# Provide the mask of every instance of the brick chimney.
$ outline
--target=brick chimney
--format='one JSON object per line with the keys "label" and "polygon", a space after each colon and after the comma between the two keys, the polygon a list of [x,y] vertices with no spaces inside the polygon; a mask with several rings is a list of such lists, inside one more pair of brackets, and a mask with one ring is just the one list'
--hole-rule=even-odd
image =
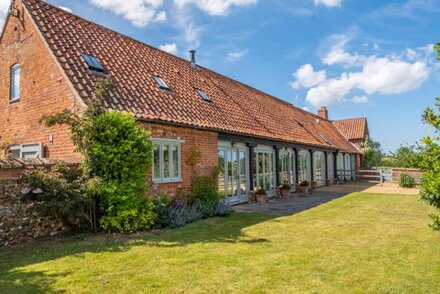
{"label": "brick chimney", "polygon": [[318,111],[318,116],[322,117],[320,118],[328,119],[328,111],[326,107],[324,106],[325,107],[321,107]]}

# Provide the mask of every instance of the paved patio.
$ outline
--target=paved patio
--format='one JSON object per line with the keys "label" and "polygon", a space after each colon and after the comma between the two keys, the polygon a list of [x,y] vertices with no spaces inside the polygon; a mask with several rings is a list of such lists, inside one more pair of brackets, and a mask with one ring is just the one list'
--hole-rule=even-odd
{"label": "paved patio", "polygon": [[318,189],[307,195],[295,193],[289,198],[275,199],[263,204],[245,204],[234,206],[233,209],[237,212],[251,212],[271,214],[290,215],[298,213],[320,205],[354,192],[363,192],[376,193],[410,195],[419,194],[419,189],[408,189],[400,188],[397,184],[391,183],[384,183],[383,185],[364,182],[354,182],[341,185],[337,185],[330,187],[323,187]]}

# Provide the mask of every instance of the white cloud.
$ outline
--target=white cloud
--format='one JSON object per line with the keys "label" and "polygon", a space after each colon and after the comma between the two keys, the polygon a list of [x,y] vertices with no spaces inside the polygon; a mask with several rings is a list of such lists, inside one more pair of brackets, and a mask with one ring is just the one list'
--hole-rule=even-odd
{"label": "white cloud", "polygon": [[230,7],[235,6],[247,6],[255,4],[259,1],[257,0],[174,0],[174,3],[181,8],[187,5],[192,4],[197,6],[201,10],[207,13],[212,16],[224,15],[229,12]]}
{"label": "white cloud", "polygon": [[322,62],[327,65],[331,65],[340,64],[346,67],[360,65],[365,61],[366,57],[362,55],[356,53],[352,54],[346,52],[345,47],[348,42],[353,38],[354,33],[352,30],[350,33],[346,34],[337,35],[333,35],[327,38],[326,44],[332,44],[328,53],[322,58]]}
{"label": "white cloud", "polygon": [[102,9],[108,10],[117,15],[121,16],[125,19],[129,21],[134,25],[140,27],[144,27],[151,23],[158,22],[162,22],[167,19],[166,12],[159,9],[163,4],[163,0],[94,0],[89,0],[92,4]]}
{"label": "white cloud", "polygon": [[355,104],[364,104],[368,103],[368,97],[364,95],[365,96],[355,96],[352,98],[352,102]]}
{"label": "white cloud", "polygon": [[170,43],[172,44],[166,44],[159,46],[159,50],[160,49],[168,53],[175,55],[177,55],[178,51],[177,45],[174,43]]}
{"label": "white cloud", "polygon": [[344,47],[345,43],[339,43],[331,47],[329,53],[323,56],[322,63],[329,65],[335,65],[339,64],[353,70],[341,73],[338,77],[332,78],[327,78],[327,71],[316,71],[308,64],[301,66],[294,74],[295,79],[291,84],[294,89],[298,89],[302,87],[308,89],[306,99],[307,103],[316,107],[327,106],[349,102],[356,103],[367,103],[369,98],[365,95],[360,95],[348,100],[346,97],[355,91],[371,95],[375,94],[390,95],[403,93],[420,87],[425,80],[429,77],[430,69],[430,65],[428,60],[432,58],[432,45],[407,50],[400,54],[393,54],[380,57],[375,55],[368,56],[356,54],[352,54],[346,51]]}
{"label": "white cloud", "polygon": [[5,18],[6,20],[6,15],[7,15],[10,2],[11,1],[6,1],[2,0],[4,1],[0,1],[0,33],[2,32],[4,24]]}
{"label": "white cloud", "polygon": [[310,64],[306,64],[302,66],[293,74],[295,81],[290,83],[291,85],[294,89],[298,89],[302,87],[307,88],[309,88],[317,85],[323,82],[327,79],[325,70],[315,72],[312,65]]}
{"label": "white cloud", "polygon": [[332,8],[333,7],[340,7],[342,4],[342,0],[314,0],[315,6],[322,5]]}
{"label": "white cloud", "polygon": [[59,8],[66,11],[70,13],[72,13],[72,10],[70,8],[63,6],[59,6]]}
{"label": "white cloud", "polygon": [[233,62],[240,59],[250,51],[248,50],[243,50],[241,51],[231,52],[226,56],[226,60]]}

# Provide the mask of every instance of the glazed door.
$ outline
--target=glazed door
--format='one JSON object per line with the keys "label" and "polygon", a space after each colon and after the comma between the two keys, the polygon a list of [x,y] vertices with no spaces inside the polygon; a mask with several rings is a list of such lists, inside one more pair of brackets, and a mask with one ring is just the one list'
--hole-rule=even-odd
{"label": "glazed door", "polygon": [[274,166],[275,168],[274,161],[274,152],[268,151],[257,151],[255,155],[255,162],[256,160],[255,169],[255,177],[256,183],[255,188],[261,188],[261,187],[265,189],[268,195],[274,195],[275,191],[275,175]]}
{"label": "glazed door", "polygon": [[221,148],[218,153],[219,163],[219,191],[225,194],[228,198],[230,202],[238,202],[247,201],[247,170],[246,151],[242,149],[230,148]]}

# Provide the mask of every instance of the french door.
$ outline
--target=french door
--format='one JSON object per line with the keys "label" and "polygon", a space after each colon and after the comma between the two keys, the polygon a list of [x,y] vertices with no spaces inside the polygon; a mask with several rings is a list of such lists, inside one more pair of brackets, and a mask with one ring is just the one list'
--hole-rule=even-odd
{"label": "french door", "polygon": [[279,166],[280,172],[279,170],[280,183],[282,184],[286,183],[292,185],[292,190],[296,189],[295,188],[295,157],[293,152],[283,151],[279,153]]}
{"label": "french door", "polygon": [[325,172],[324,156],[322,152],[316,152],[314,156],[315,178],[318,186],[324,186]]}
{"label": "french door", "polygon": [[273,151],[260,150],[256,150],[254,157],[255,168],[254,179],[256,188],[264,188],[268,195],[275,195],[275,172],[274,155]]}
{"label": "french door", "polygon": [[227,196],[230,202],[238,202],[247,201],[247,173],[247,153],[246,149],[236,148],[230,148],[220,147],[218,152],[219,166],[219,176],[218,181],[219,191]]}

